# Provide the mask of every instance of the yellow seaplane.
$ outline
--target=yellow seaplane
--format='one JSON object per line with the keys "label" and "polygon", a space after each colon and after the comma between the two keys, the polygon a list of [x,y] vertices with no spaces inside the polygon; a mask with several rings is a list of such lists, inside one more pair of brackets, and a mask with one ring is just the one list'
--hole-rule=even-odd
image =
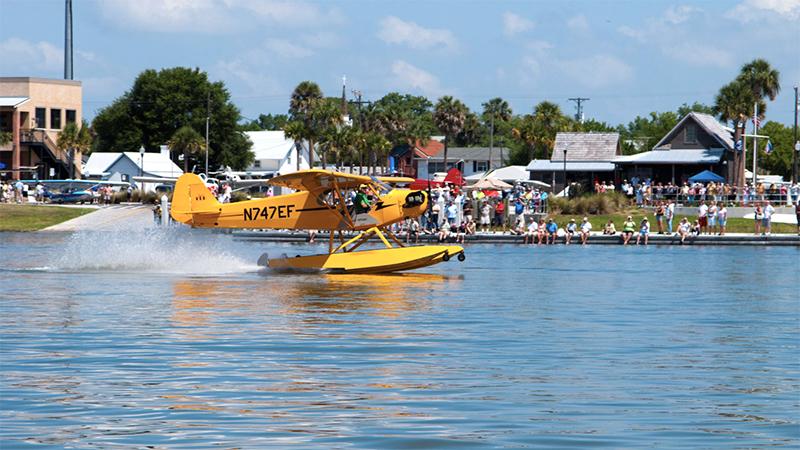
{"label": "yellow seaplane", "polygon": [[[328,254],[265,259],[268,267],[281,270],[321,270],[338,273],[385,273],[415,269],[447,261],[455,255],[461,262],[466,258],[462,246],[443,245],[405,246],[388,228],[393,224],[422,215],[428,206],[428,195],[425,191],[395,188],[391,185],[414,182],[412,178],[392,177],[371,177],[312,169],[279,176],[269,180],[270,185],[293,189],[294,193],[233,203],[219,203],[199,176],[188,173],[178,178],[174,190],[170,215],[177,221],[199,228],[329,230]],[[352,209],[347,206],[347,194],[357,189],[364,199],[373,199]],[[355,251],[375,236],[383,243],[385,248]],[[356,231],[355,237],[345,237],[346,231]],[[334,236],[338,233],[338,243]]]}

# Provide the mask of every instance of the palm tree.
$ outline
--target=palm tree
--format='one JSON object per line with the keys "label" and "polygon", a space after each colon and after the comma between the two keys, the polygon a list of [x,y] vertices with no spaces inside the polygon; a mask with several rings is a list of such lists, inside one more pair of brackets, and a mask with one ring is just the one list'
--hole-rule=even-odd
{"label": "palm tree", "polygon": [[64,151],[68,153],[70,168],[70,178],[74,178],[75,174],[74,168],[76,156],[80,161],[82,153],[87,151],[91,146],[92,137],[87,123],[83,120],[80,127],[74,122],[67,123],[59,133],[57,140],[57,146]]}
{"label": "palm tree", "polygon": [[301,154],[302,142],[308,134],[304,123],[298,120],[292,120],[285,125],[283,129],[285,136],[295,141],[295,149],[297,150],[296,161],[296,170],[300,171],[301,163]]}
{"label": "palm tree", "polygon": [[756,59],[742,67],[741,72],[737,79],[749,87],[755,97],[763,100],[767,96],[772,102],[780,91],[780,73],[775,69],[773,69],[767,61],[762,59]]}
{"label": "palm tree", "polygon": [[535,146],[539,141],[538,139],[539,131],[536,126],[535,118],[529,114],[522,117],[519,124],[512,129],[512,137],[525,145],[528,149],[529,160],[533,160],[535,157]]}
{"label": "palm tree", "polygon": [[[738,142],[741,138],[743,125],[754,113],[754,105],[758,103],[759,111],[763,111],[766,107],[764,101],[756,96],[750,86],[741,79],[737,79],[721,88],[715,99],[715,103],[713,107],[714,112],[719,118],[727,123],[732,122],[734,126],[734,142]],[[734,182],[741,187],[745,183],[743,175],[746,151],[743,149],[734,153]]]}
{"label": "palm tree", "polygon": [[[314,126],[314,121],[313,112],[324,97],[318,85],[311,81],[303,81],[296,86],[291,96],[289,112],[292,120],[302,122],[304,126],[301,130],[304,132],[302,136],[296,136],[294,140],[307,140],[309,144],[309,166],[313,169],[314,143],[316,139],[323,131]],[[298,171],[299,169],[299,157],[298,159]]]}
{"label": "palm tree", "polygon": [[[501,98],[497,97],[490,100],[482,104],[483,108],[483,116],[484,122],[489,122],[490,126],[490,151],[489,155],[490,163],[491,164],[494,141],[495,125],[495,121],[507,122],[511,119],[512,111],[508,103]],[[501,162],[501,166],[504,165],[503,159],[502,148],[500,158]]]}
{"label": "palm tree", "polygon": [[552,152],[555,141],[556,133],[566,130],[569,124],[569,119],[563,115],[558,105],[544,100],[535,107],[533,117],[540,134],[538,137],[539,142],[546,150],[545,158],[553,156],[551,153],[548,157],[547,151]]}
{"label": "palm tree", "polygon": [[184,173],[188,172],[189,154],[196,154],[201,152],[205,147],[205,140],[196,130],[189,126],[183,126],[174,133],[168,142],[168,146],[171,151],[175,151],[184,154]]}
{"label": "palm tree", "polygon": [[445,170],[447,170],[448,145],[451,138],[457,134],[462,130],[468,110],[466,106],[460,101],[450,96],[443,96],[438,101],[435,107],[433,119],[436,126],[445,136],[443,157]]}

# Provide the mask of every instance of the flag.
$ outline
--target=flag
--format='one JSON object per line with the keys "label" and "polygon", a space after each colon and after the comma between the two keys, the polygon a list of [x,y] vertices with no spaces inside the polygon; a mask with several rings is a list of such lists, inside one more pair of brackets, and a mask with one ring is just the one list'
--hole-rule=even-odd
{"label": "flag", "polygon": [[756,116],[755,115],[752,119],[753,124],[754,122],[755,127],[759,128],[761,127],[761,123],[760,119]]}
{"label": "flag", "polygon": [[765,152],[768,156],[773,150],[773,146],[770,139],[768,141],[765,148]]}
{"label": "flag", "polygon": [[743,144],[742,140],[737,140],[735,144],[735,150],[738,151],[742,151],[743,145]]}

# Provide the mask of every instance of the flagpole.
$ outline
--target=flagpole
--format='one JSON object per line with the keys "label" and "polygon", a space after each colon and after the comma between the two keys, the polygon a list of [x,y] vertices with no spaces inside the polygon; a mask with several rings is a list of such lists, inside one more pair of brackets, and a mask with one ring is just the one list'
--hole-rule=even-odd
{"label": "flagpole", "polygon": [[759,123],[758,122],[758,105],[757,101],[754,105],[754,110],[755,112],[753,118],[754,128],[755,130],[753,140],[753,153],[754,151],[753,160],[753,188],[755,191],[757,184],[757,137],[754,136],[758,134]]}

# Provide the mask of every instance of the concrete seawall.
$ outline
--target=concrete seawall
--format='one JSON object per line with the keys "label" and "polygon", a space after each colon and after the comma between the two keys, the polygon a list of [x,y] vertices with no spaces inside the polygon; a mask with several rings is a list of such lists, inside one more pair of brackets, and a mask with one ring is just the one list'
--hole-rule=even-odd
{"label": "concrete seawall", "polygon": [[[690,236],[681,244],[679,236],[650,234],[649,245],[707,245],[791,246],[800,247],[800,236],[785,234],[765,236],[738,233],[721,236],[712,235]],[[238,230],[230,233],[237,239],[262,241],[267,242],[306,242],[308,238],[308,232],[254,231]],[[495,233],[480,233],[465,237],[465,243],[498,244],[510,244],[523,245],[523,236]],[[594,234],[588,239],[587,244],[596,245],[622,245],[620,234],[610,236],[599,234]],[[420,235],[419,243],[435,243],[437,239],[435,235]],[[328,233],[323,232],[316,235],[316,241],[320,243],[327,243],[329,237]],[[577,234],[572,240],[571,245],[580,245],[580,238]],[[556,242],[559,246],[564,244],[564,237],[559,237]],[[629,243],[635,245],[636,238],[635,234]],[[402,235],[398,238],[404,241],[406,236]]]}

